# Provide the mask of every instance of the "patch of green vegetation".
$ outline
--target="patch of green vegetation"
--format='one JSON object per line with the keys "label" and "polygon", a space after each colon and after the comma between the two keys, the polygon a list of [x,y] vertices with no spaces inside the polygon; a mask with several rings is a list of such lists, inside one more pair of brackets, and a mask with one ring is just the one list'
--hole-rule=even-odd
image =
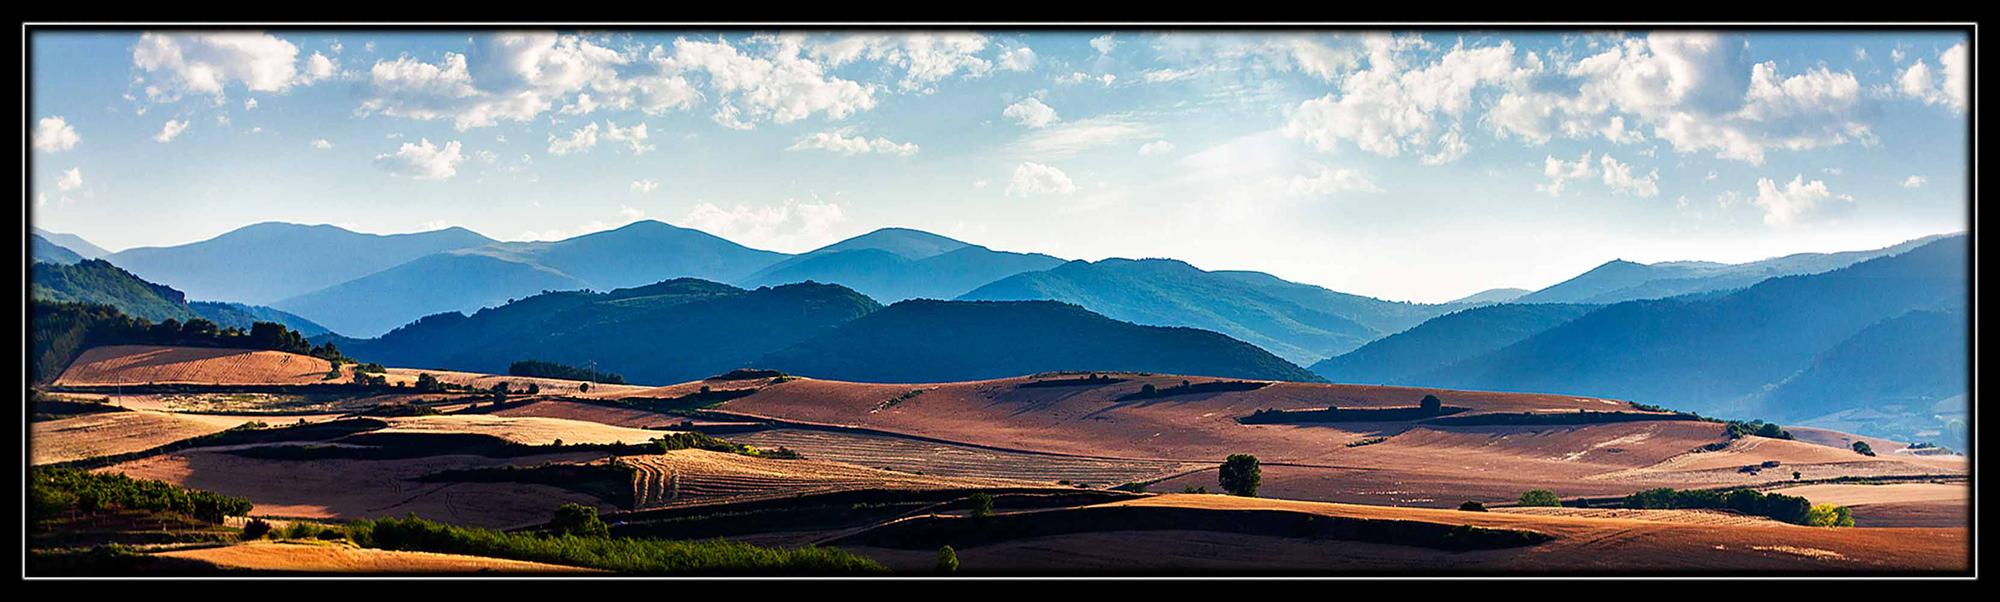
{"label": "patch of green vegetation", "polygon": [[696,449],[776,459],[799,459],[803,456],[792,450],[782,446],[774,450],[757,448],[732,442],[703,433],[689,431],[672,433],[662,437],[653,439],[652,443],[660,454],[681,449]]}
{"label": "patch of green vegetation", "polygon": [[1389,437],[1380,437],[1378,436],[1345,443],[1344,446],[1350,448],[1371,445],[1381,443],[1387,441]]}
{"label": "patch of green vegetation", "polygon": [[525,360],[513,362],[509,367],[508,374],[512,376],[547,378],[577,381],[584,381],[602,384],[626,384],[625,378],[619,374],[603,371],[597,371],[542,360]]}
{"label": "patch of green vegetation", "polygon": [[887,568],[867,558],[828,547],[772,548],[719,540],[701,541],[678,541],[555,534],[512,533],[450,525],[410,516],[402,519],[392,518],[356,521],[347,525],[347,535],[360,545],[372,548],[462,554],[603,569],[623,574],[646,575],[686,574],[703,575],[835,575],[886,573]]}
{"label": "patch of green vegetation", "polygon": [[890,409],[904,402],[917,397],[928,391],[924,389],[911,389],[877,405],[875,409],[879,411]]}
{"label": "patch of green vegetation", "polygon": [[[1649,509],[1725,509],[1756,516],[1760,516],[1795,524],[1809,524],[1814,507],[1806,498],[1744,489],[1720,490],[1677,490],[1669,488],[1655,488],[1631,494],[1622,500],[1621,507]],[[1833,509],[1827,513],[1837,514]]]}
{"label": "patch of green vegetation", "polygon": [[1525,491],[1518,500],[1518,505],[1532,507],[1557,507],[1562,505],[1559,497],[1553,491],[1544,489]]}
{"label": "patch of green vegetation", "polygon": [[1218,474],[1219,485],[1230,494],[1245,497],[1255,497],[1261,481],[1261,470],[1259,461],[1254,455],[1242,454],[1235,454],[1228,457],[1219,469]]}
{"label": "patch of green vegetation", "polygon": [[51,518],[70,512],[93,513],[109,509],[139,510],[183,515],[212,523],[220,523],[228,516],[243,516],[252,509],[252,503],[245,499],[185,488],[153,480],[141,480],[115,473],[95,473],[69,468],[37,468],[31,474],[29,492],[30,516],[38,518]]}

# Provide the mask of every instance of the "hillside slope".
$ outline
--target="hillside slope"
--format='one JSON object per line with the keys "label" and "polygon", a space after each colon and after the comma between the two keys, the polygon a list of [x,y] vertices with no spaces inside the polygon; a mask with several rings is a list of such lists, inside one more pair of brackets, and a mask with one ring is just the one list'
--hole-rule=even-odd
{"label": "hillside slope", "polygon": [[1560,304],[1499,304],[1463,310],[1431,319],[1413,328],[1369,343],[1356,350],[1313,364],[1310,369],[1332,381],[1366,384],[1383,384],[1400,381],[1411,375],[1431,370],[1497,350],[1574,319],[1599,307],[1592,305]]}
{"label": "hillside slope", "polygon": [[379,235],[360,233],[329,225],[308,225],[268,222],[243,227],[204,241],[169,247],[142,247],[111,254],[106,259],[146,279],[177,288],[196,298],[264,304],[359,277],[435,252],[489,244],[494,241],[462,227],[410,234]]}

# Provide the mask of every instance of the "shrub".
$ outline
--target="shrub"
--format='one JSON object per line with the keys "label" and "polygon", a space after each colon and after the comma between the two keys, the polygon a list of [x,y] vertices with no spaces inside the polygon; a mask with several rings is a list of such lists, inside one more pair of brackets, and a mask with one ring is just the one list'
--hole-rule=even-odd
{"label": "shrub", "polygon": [[122,474],[110,473],[102,474],[67,468],[41,468],[33,471],[30,486],[31,507],[39,512],[39,519],[72,509],[87,513],[113,508],[180,514],[211,523],[222,523],[225,517],[246,515],[253,508],[249,500],[175,486],[159,481],[133,479]]}
{"label": "shrub", "polygon": [[1457,509],[1461,511],[1480,512],[1486,512],[1487,510],[1483,503],[1475,501],[1468,501],[1461,504]]}
{"label": "shrub", "polygon": [[538,395],[541,389],[538,383],[528,383],[526,390],[527,394],[532,395]]}
{"label": "shrub", "polygon": [[1806,515],[1804,524],[1808,526],[1831,527],[1852,527],[1854,523],[1850,511],[1847,507],[1830,504],[1818,504],[1810,507]]}
{"label": "shrub", "polygon": [[554,533],[587,537],[604,537],[609,535],[608,526],[601,520],[597,508],[575,503],[568,503],[557,508],[550,523],[550,528]]}
{"label": "shrub", "polygon": [[1518,500],[1518,506],[1531,506],[1552,507],[1561,505],[1561,500],[1554,491],[1543,489],[1525,491]]}
{"label": "shrub", "polygon": [[534,360],[525,360],[511,363],[507,375],[516,376],[550,378],[613,384],[625,384],[624,378],[618,374],[575,367],[553,362]]}
{"label": "shrub", "polygon": [[1142,395],[1153,395],[1157,393],[1157,387],[1150,383],[1142,385],[1141,392]]}
{"label": "shrub", "polygon": [[355,521],[349,525],[349,534],[359,546],[381,549],[423,551],[474,555],[603,569],[624,574],[711,574],[758,575],[806,574],[865,574],[886,572],[886,568],[867,558],[830,548],[769,548],[722,540],[686,541],[525,534],[455,526],[410,516],[404,519],[391,518]]}
{"label": "shrub", "polygon": [[1261,480],[1261,470],[1259,461],[1254,455],[1236,454],[1228,457],[1219,470],[1218,477],[1220,486],[1230,494],[1247,497],[1255,497]]}
{"label": "shrub", "polygon": [[1851,447],[1855,452],[1866,456],[1877,456],[1870,445],[1864,441],[1855,441]]}
{"label": "shrub", "polygon": [[959,562],[954,549],[950,545],[945,545],[939,549],[935,568],[936,572],[948,574],[956,572],[959,567]]}
{"label": "shrub", "polygon": [[415,386],[418,391],[435,392],[445,390],[444,384],[434,376],[428,373],[420,373],[417,378]]}
{"label": "shrub", "polygon": [[272,531],[272,524],[260,518],[250,520],[245,526],[240,537],[245,540],[254,540],[263,538]]}
{"label": "shrub", "polygon": [[1442,403],[1440,399],[1434,395],[1426,394],[1420,401],[1420,406],[1423,411],[1434,414],[1442,411]]}
{"label": "shrub", "polygon": [[983,492],[977,492],[968,497],[973,507],[972,510],[972,516],[976,518],[985,518],[994,515],[994,501],[992,496]]}

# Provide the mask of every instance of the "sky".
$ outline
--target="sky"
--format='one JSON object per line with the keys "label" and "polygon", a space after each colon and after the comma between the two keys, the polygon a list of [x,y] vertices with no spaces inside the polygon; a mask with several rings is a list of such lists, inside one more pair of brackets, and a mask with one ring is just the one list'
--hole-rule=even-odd
{"label": "sky", "polygon": [[1357,32],[1100,32],[298,31],[272,32],[38,31],[31,36],[29,213],[36,228],[77,234],[109,250],[190,243],[256,222],[328,223],[363,232],[400,234],[459,225],[501,240],[555,240],[649,219],[703,230],[752,247],[797,253],[886,226],[917,228],[1002,250],[1042,252],[1069,259],[1172,257],[1205,269],[1256,270],[1338,291],[1433,303],[1496,287],[1542,288],[1612,259],[1746,261],[1797,252],[1877,248],[1925,235],[1967,230],[1968,48],[1961,32]]}

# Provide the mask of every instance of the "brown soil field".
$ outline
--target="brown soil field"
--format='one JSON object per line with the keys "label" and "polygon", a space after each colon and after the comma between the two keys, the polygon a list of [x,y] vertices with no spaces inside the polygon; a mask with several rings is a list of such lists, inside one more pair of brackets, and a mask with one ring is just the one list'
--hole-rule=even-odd
{"label": "brown soil field", "polygon": [[386,370],[385,379],[392,384],[399,383],[414,384],[421,374],[427,373],[445,383],[470,386],[475,388],[486,389],[503,382],[518,391],[530,383],[540,384],[542,394],[592,398],[617,398],[648,389],[644,386],[591,383],[589,393],[578,390],[583,381],[502,375],[441,370],[390,367]]}
{"label": "brown soil field", "polygon": [[1850,450],[1853,443],[1857,441],[1867,442],[1878,455],[1901,458],[1913,456],[1939,462],[1965,462],[1965,456],[1954,454],[1923,454],[1918,450],[1909,448],[1908,443],[1820,428],[1787,425],[1786,429],[1799,441],[1837,448],[1843,450]]}
{"label": "brown soil field", "polygon": [[572,502],[613,509],[589,495],[547,485],[512,483],[447,483],[418,481],[419,477],[444,470],[560,462],[582,462],[605,457],[601,453],[571,452],[501,459],[467,455],[447,455],[388,460],[327,459],[289,460],[247,458],[217,450],[191,450],[125,462],[100,469],[248,499],[255,505],[251,515],[324,520],[400,516],[413,513],[426,518],[473,526],[505,528],[545,522],[555,507]]}
{"label": "brown soil field", "polygon": [[661,455],[625,456],[620,459],[637,469],[635,493],[639,508],[675,505],[715,503],[860,489],[919,489],[1005,487],[1036,487],[1038,483],[1010,480],[918,475],[814,459],[779,460],[685,448]]}
{"label": "brown soil field", "polygon": [[31,422],[29,443],[31,464],[37,465],[57,463],[143,451],[178,441],[223,431],[257,419],[257,417],[192,415],[136,410],[89,414],[57,420]]}
{"label": "brown soil field", "polygon": [[628,428],[665,427],[678,424],[683,418],[641,409],[614,407],[592,403],[551,399],[542,399],[518,405],[511,405],[490,414],[495,416],[514,417],[536,417],[583,421]]}
{"label": "brown soil field", "polygon": [[[1215,495],[1161,495],[1105,505],[1217,510],[1273,510],[1357,519],[1409,521],[1531,531],[1556,537],[1551,541],[1519,548],[1451,552],[1406,546],[1197,531],[1115,531],[1046,536],[958,548],[962,571],[1077,573],[1098,571],[1147,573],[1167,571],[1209,570],[1251,572],[1617,572],[1944,572],[1969,570],[1968,532],[1964,529],[1870,528],[1827,529],[1778,524],[1709,525],[1624,518],[1602,518],[1349,505]],[[858,547],[848,549],[877,558],[894,567],[916,569],[929,552]]]}
{"label": "brown soil field", "polygon": [[91,348],[82,354],[54,381],[57,386],[99,386],[167,384],[214,385],[304,385],[344,381],[351,376],[351,366],[343,367],[342,378],[330,381],[324,378],[331,366],[327,361],[304,355],[276,351],[218,348],[122,345]]}
{"label": "brown soil field", "polygon": [[161,552],[156,555],[201,562],[221,569],[289,573],[462,574],[493,573],[541,574],[566,573],[599,573],[599,570],[514,560],[438,553],[357,548],[350,545],[302,543],[251,542],[241,544]]}
{"label": "brown soil field", "polygon": [[1818,503],[1830,503],[1849,507],[1858,527],[1948,527],[1969,525],[1970,503],[1970,484],[1961,483],[1900,483],[1875,485],[1853,484],[1822,484],[1776,489],[1771,492],[1804,497]]}
{"label": "brown soil field", "polygon": [[845,432],[798,429],[770,429],[726,436],[729,440],[762,448],[786,447],[797,451],[809,458],[829,460],[883,469],[943,476],[1014,479],[1104,487],[1159,478],[1209,465],[1169,461],[1123,460],[1005,451],[879,435]]}
{"label": "brown soil field", "polygon": [[486,435],[525,445],[547,445],[559,440],[568,444],[638,444],[666,435],[669,431],[651,431],[576,420],[538,417],[517,417],[471,414],[389,418],[390,427],[372,432],[378,433],[467,434]]}
{"label": "brown soil field", "polygon": [[1489,509],[1489,511],[1508,514],[1616,519],[1722,527],[1783,525],[1784,523],[1766,518],[1717,510],[1687,509],[1683,510],[1669,509],[1576,508],[1554,507],[1507,507]]}

